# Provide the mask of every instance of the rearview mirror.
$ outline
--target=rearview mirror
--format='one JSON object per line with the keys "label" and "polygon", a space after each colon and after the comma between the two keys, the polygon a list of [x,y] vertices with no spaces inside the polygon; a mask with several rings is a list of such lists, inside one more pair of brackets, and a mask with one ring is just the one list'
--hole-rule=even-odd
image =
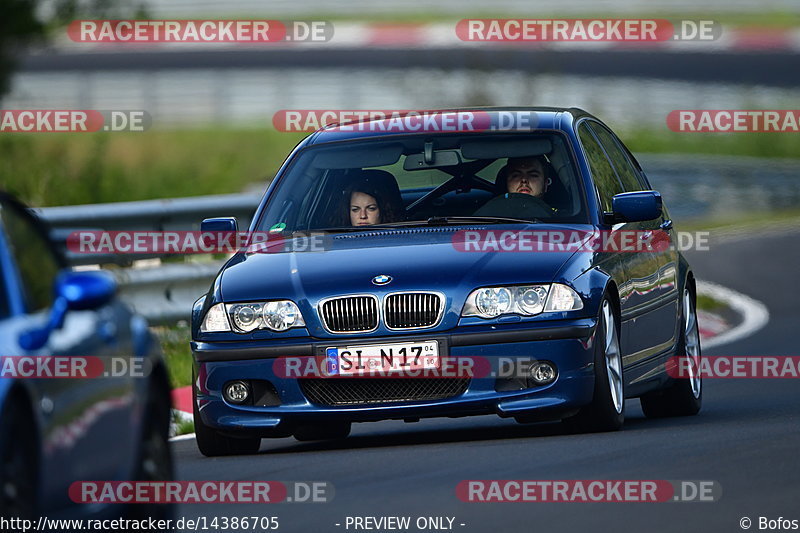
{"label": "rearview mirror", "polygon": [[649,191],[640,191],[621,193],[612,197],[612,208],[615,222],[632,222],[653,220],[662,216],[662,198],[659,192],[651,190]]}
{"label": "rearview mirror", "polygon": [[456,166],[462,162],[458,152],[454,150],[440,150],[438,151],[432,151],[430,162],[426,161],[424,153],[415,154],[411,154],[407,156],[404,162],[404,170],[414,170],[428,168],[434,168]]}

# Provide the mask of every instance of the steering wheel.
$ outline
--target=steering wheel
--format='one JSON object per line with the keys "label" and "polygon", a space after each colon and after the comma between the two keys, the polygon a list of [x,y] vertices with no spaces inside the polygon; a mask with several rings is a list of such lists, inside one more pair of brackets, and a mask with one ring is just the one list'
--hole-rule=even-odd
{"label": "steering wheel", "polygon": [[410,212],[414,210],[423,209],[433,206],[435,201],[439,198],[452,191],[460,189],[470,190],[474,188],[488,191],[493,193],[495,188],[492,183],[471,173],[467,174],[460,174],[455,176],[438,186],[422,197],[417,200],[407,207],[406,211]]}

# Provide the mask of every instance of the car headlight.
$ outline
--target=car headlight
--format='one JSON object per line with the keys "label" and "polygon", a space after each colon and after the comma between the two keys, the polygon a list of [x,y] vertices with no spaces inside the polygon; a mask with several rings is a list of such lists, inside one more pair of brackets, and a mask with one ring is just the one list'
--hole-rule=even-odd
{"label": "car headlight", "polygon": [[296,305],[289,300],[269,302],[264,305],[262,309],[262,318],[264,323],[267,328],[277,331],[283,331],[292,327],[303,326],[305,325],[302,315]]}
{"label": "car headlight", "polygon": [[240,331],[245,332],[253,331],[262,325],[262,304],[235,304],[228,306],[228,311],[233,321],[234,326]]}
{"label": "car headlight", "polygon": [[210,332],[233,331],[241,333],[248,333],[258,329],[268,329],[274,331],[284,331],[294,327],[306,326],[303,317],[295,303],[288,300],[279,301],[227,304],[220,303],[213,306],[206,315],[201,326],[201,332]]}
{"label": "car headlight", "polygon": [[218,303],[210,308],[206,314],[201,324],[200,331],[203,332],[222,332],[231,330],[230,324],[223,303]]}
{"label": "car headlight", "polygon": [[477,313],[481,316],[492,317],[509,312],[512,307],[512,301],[509,289],[502,288],[488,288],[475,291],[474,305]]}
{"label": "car headlight", "polygon": [[560,284],[552,284],[546,306],[545,311],[550,312],[556,312],[578,310],[583,308],[582,300],[576,292],[568,286]]}
{"label": "car headlight", "polygon": [[461,316],[477,316],[483,318],[492,318],[505,314],[515,314],[530,316],[545,312],[560,312],[583,309],[583,304],[581,298],[575,291],[566,285],[557,284],[481,288],[474,291],[468,297]]}

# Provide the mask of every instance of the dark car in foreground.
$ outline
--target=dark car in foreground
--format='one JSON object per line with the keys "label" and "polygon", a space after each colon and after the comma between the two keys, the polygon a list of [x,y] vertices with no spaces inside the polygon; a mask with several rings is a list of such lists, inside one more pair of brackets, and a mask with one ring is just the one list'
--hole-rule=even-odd
{"label": "dark car in foreground", "polygon": [[[493,109],[445,112],[423,126],[413,121],[396,130],[389,119],[325,127],[298,144],[269,187],[248,229],[281,239],[281,249],[245,248],[229,259],[193,310],[194,414],[198,447],[205,456],[257,452],[261,438],[294,436],[300,440],[347,437],[353,422],[492,414],[527,422],[560,420],[577,431],[615,431],[623,425],[625,398],[640,398],[646,416],[696,415],[703,395],[696,367],[700,355],[693,270],[674,245],[669,213],[633,155],[602,121],[579,109]],[[204,220],[205,231],[237,231],[236,219]],[[687,379],[677,379],[667,368],[676,361],[687,363]],[[323,245],[315,249],[302,243],[321,235]],[[661,246],[637,246],[659,234]],[[606,245],[585,245],[598,234]],[[630,237],[633,248],[613,244]],[[481,128],[469,128],[469,117],[479,120]]]}
{"label": "dark car in foreground", "polygon": [[166,506],[143,504],[126,508],[118,504],[76,502],[69,491],[74,482],[93,481],[167,480],[172,478],[172,461],[168,440],[171,406],[166,370],[160,351],[143,318],[135,314],[116,297],[116,284],[111,276],[101,271],[73,271],[49,238],[50,230],[40,219],[10,195],[0,192],[0,382],[0,517],[30,520],[37,515],[55,519],[168,516],[171,510]]}

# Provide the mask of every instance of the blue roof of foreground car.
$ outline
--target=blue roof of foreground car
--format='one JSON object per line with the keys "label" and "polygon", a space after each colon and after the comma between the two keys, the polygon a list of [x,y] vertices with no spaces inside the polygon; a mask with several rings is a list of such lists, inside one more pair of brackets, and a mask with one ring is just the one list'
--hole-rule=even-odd
{"label": "blue roof of foreground car", "polygon": [[[592,116],[580,108],[528,107],[473,107],[456,109],[406,111],[396,111],[394,116],[390,115],[386,118],[372,118],[326,125],[306,139],[306,145],[362,138],[415,134],[431,134],[450,133],[455,134],[472,133],[494,133],[531,131],[524,128],[515,128],[503,129],[503,124],[507,124],[510,116],[519,116],[520,114],[535,115],[536,119],[535,129],[562,129],[563,120],[569,123],[582,116]],[[398,118],[412,114],[448,116],[453,120],[458,114],[471,113],[480,116],[474,121],[480,125],[474,130],[463,128],[437,129],[435,125],[431,128],[407,129],[398,123]],[[499,127],[490,129],[479,127],[488,123]]]}

